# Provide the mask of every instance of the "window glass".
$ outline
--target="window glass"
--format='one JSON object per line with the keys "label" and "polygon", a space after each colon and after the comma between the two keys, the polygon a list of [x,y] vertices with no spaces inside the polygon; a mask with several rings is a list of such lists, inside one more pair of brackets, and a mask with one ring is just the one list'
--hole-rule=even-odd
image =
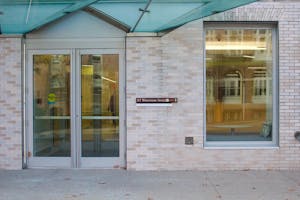
{"label": "window glass", "polygon": [[272,91],[273,64],[272,55],[272,28],[206,28],[206,42],[205,46],[206,50],[206,141],[272,141],[273,104]]}

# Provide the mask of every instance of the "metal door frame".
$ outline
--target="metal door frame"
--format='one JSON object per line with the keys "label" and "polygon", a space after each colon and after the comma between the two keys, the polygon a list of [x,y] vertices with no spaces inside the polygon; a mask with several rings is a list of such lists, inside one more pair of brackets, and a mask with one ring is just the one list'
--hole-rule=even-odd
{"label": "metal door frame", "polygon": [[[26,101],[25,105],[26,113],[26,148],[28,152],[26,153],[27,159],[27,167],[32,168],[121,168],[126,166],[125,156],[126,142],[126,128],[125,113],[126,109],[125,100],[125,56],[124,49],[65,49],[63,50],[27,50],[26,55],[27,65],[25,73],[26,80],[25,92],[26,90]],[[119,157],[91,157],[87,158],[81,157],[81,75],[80,71],[81,67],[81,54],[119,54]],[[59,54],[70,55],[70,107],[71,114],[70,119],[71,139],[71,153],[70,157],[33,157],[33,147],[33,95],[33,55],[43,55],[47,54]]]}
{"label": "metal door frame", "polygon": [[[33,55],[45,55],[50,54],[48,55],[57,54],[70,55],[70,67],[71,75],[73,69],[74,63],[72,54],[72,50],[28,50],[26,56],[28,64],[26,70],[26,100],[26,114],[27,120],[26,118],[27,146],[27,167],[32,168],[69,168],[73,167],[72,164],[72,145],[73,147],[72,140],[72,118],[73,112],[72,107],[73,105],[72,98],[71,96],[70,103],[70,107],[71,105],[70,111],[71,111],[70,115],[71,133],[70,137],[71,142],[70,157],[37,157],[33,156],[33,124],[34,120],[33,111],[34,89],[33,80],[34,76],[33,69]],[[70,91],[73,86],[71,81],[70,86],[71,84]],[[72,80],[72,74],[70,79]]]}
{"label": "metal door frame", "polygon": [[[78,158],[76,162],[77,168],[116,168],[125,167],[125,79],[124,54],[121,49],[77,49],[76,52],[76,88],[78,92],[76,94],[76,115],[76,128],[77,134],[76,138],[77,152],[76,158]],[[82,145],[81,144],[81,118],[82,120],[81,113],[81,56],[87,54],[95,54],[99,55],[108,54],[119,54],[119,116],[119,157],[82,157],[81,154],[82,150],[81,149]],[[99,117],[105,119],[109,119],[109,115],[108,117]]]}

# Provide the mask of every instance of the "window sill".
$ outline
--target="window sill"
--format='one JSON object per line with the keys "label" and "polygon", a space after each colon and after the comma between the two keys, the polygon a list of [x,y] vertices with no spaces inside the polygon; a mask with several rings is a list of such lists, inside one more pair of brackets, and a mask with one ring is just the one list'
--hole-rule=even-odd
{"label": "window sill", "polygon": [[278,150],[281,148],[278,146],[248,146],[250,147],[232,146],[204,146],[204,149],[211,150],[237,150],[235,149],[242,150]]}

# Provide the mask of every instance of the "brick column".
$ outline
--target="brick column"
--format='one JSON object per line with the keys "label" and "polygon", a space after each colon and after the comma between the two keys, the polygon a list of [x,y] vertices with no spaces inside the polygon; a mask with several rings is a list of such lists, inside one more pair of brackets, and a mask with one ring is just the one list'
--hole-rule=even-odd
{"label": "brick column", "polygon": [[0,37],[0,107],[0,169],[22,169],[22,53],[22,39],[9,37],[10,38]]}

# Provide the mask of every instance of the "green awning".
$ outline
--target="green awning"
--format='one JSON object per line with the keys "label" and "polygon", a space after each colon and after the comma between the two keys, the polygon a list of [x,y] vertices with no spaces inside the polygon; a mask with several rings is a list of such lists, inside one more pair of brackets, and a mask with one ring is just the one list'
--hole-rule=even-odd
{"label": "green awning", "polygon": [[22,34],[27,33],[75,11],[80,10],[85,8],[92,11],[97,14],[120,24],[125,27],[131,32],[159,32],[183,25],[188,22],[243,5],[257,1],[255,0],[80,0],[0,0],[0,27],[1,34]]}

